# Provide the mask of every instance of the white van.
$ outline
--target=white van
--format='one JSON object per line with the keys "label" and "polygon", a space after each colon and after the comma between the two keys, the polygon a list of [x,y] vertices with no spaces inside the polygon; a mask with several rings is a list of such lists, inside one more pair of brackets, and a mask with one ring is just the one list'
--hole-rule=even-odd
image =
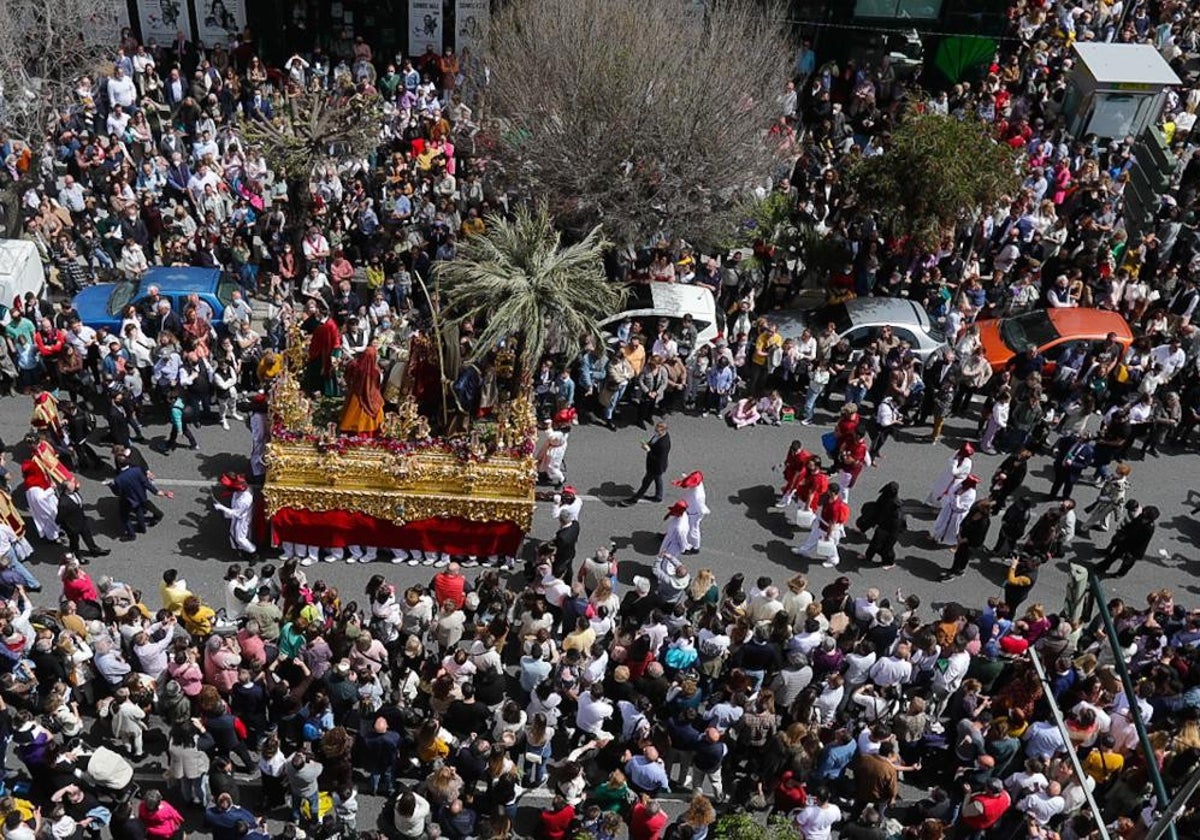
{"label": "white van", "polygon": [[30,292],[40,299],[45,289],[45,272],[36,245],[28,240],[0,240],[0,312],[3,312],[3,320],[7,321],[8,309],[12,306],[14,299],[22,298]]}
{"label": "white van", "polygon": [[672,333],[678,336],[678,328],[685,315],[690,315],[697,331],[697,347],[712,342],[718,335],[716,304],[713,294],[705,287],[677,283],[652,282],[632,286],[626,310],[600,322],[601,331],[610,336],[615,336],[618,326],[627,318],[641,322],[644,335],[656,336],[660,319],[667,320]]}

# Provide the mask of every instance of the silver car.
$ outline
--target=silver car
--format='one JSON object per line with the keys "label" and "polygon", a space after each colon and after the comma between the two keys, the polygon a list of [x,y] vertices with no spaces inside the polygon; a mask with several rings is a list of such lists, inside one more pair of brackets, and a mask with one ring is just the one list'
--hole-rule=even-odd
{"label": "silver car", "polygon": [[884,326],[891,326],[894,336],[908,343],[923,365],[946,344],[945,336],[919,304],[904,298],[868,297],[852,299],[843,303],[831,304],[805,312],[794,311],[769,313],[766,317],[778,325],[780,334],[785,338],[798,338],[806,327],[816,336],[824,332],[827,323],[832,322],[839,337],[849,340],[853,360],[858,357]]}

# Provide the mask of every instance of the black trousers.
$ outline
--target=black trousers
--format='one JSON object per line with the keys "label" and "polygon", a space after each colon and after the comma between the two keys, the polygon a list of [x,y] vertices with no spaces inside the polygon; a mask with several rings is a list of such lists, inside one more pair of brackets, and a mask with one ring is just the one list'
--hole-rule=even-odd
{"label": "black trousers", "polygon": [[654,501],[659,501],[663,500],[664,488],[663,473],[655,473],[648,470],[643,477],[641,484],[637,491],[633,494],[632,498],[636,500],[644,497],[652,483],[654,487],[654,496],[652,497]]}
{"label": "black trousers", "polygon": [[101,550],[95,541],[90,525],[85,522],[84,527],[78,530],[62,526],[65,533],[68,539],[69,550],[78,557],[80,553],[80,546],[81,542],[86,545],[90,552],[97,553]]}

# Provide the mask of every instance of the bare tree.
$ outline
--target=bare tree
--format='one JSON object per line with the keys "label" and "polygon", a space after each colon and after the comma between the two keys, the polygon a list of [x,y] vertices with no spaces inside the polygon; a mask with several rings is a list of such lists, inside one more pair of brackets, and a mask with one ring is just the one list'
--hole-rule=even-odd
{"label": "bare tree", "polygon": [[6,161],[8,176],[0,175],[3,180],[2,200],[8,236],[16,235],[20,216],[16,209],[20,194],[39,173],[45,137],[55,122],[59,111],[76,105],[75,89],[81,75],[110,70],[118,34],[115,25],[124,0],[0,0],[0,109],[0,124],[11,140],[28,147],[28,154],[15,153],[16,161]]}
{"label": "bare tree", "polygon": [[748,186],[771,174],[775,154],[764,136],[779,111],[777,100],[785,81],[790,47],[774,5],[746,0],[710,0],[703,8],[690,0],[515,0],[493,18],[486,55],[480,110],[500,178],[548,203],[559,225],[581,235],[600,223],[609,238],[624,245],[661,233],[703,243],[725,234],[738,216],[738,205]]}
{"label": "bare tree", "polygon": [[247,141],[260,144],[269,163],[297,177],[306,178],[323,163],[339,159],[365,156],[378,142],[381,113],[379,96],[342,92],[308,91],[289,96],[284,106],[272,121],[250,120],[243,127]]}

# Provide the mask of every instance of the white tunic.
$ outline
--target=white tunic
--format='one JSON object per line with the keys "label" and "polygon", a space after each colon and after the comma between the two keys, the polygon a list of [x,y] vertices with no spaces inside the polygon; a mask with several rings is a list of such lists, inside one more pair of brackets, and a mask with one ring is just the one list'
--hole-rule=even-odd
{"label": "white tunic", "polygon": [[659,555],[669,555],[678,559],[688,547],[687,535],[688,531],[688,523],[685,516],[670,516],[667,521],[667,529],[659,549]]}
{"label": "white tunic", "polygon": [[53,488],[26,487],[26,496],[30,511],[39,535],[44,539],[53,541],[59,538],[59,529],[56,521],[58,510],[58,496]]}
{"label": "white tunic", "polygon": [[955,482],[951,491],[943,498],[941,510],[932,530],[932,534],[935,540],[944,545],[952,545],[957,542],[959,529],[963,520],[976,500],[977,490],[973,487],[958,492],[962,480]]}
{"label": "white tunic", "polygon": [[698,550],[701,546],[701,538],[700,525],[705,516],[710,512],[706,504],[706,496],[704,483],[702,482],[693,487],[681,489],[682,500],[688,504],[686,517],[688,522],[687,543],[689,549]]}
{"label": "white tunic", "polygon": [[215,509],[221,512],[230,522],[230,543],[233,548],[253,554],[256,550],[255,544],[250,539],[251,524],[254,500],[252,491],[248,488],[234,493],[228,506],[220,504],[215,504]]}
{"label": "white tunic", "polygon": [[932,486],[925,501],[928,506],[940,506],[944,498],[957,482],[971,474],[973,465],[970,456],[963,458],[960,463],[957,453],[952,455]]}

